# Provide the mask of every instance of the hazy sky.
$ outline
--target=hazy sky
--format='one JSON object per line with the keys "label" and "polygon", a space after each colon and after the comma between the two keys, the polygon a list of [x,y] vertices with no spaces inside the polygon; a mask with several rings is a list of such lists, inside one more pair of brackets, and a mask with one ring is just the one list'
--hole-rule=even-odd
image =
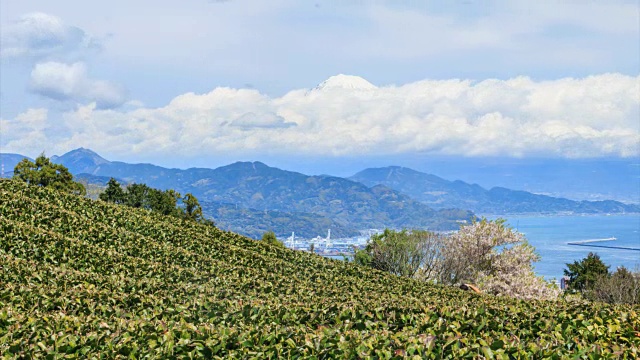
{"label": "hazy sky", "polygon": [[443,6],[441,1],[323,0],[136,1],[0,0],[0,151],[35,156],[41,152],[60,154],[78,147],[91,148],[107,158],[129,161],[147,161],[170,166],[211,166],[235,160],[280,159],[292,156],[328,162],[340,158],[431,155],[539,157],[640,157],[640,6],[638,1],[452,1]]}

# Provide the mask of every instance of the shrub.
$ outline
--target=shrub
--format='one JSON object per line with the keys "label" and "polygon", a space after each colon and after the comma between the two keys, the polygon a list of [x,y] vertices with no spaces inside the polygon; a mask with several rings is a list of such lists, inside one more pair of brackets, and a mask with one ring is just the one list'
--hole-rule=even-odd
{"label": "shrub", "polygon": [[269,231],[264,233],[262,237],[262,241],[280,247],[284,247],[284,244],[280,241],[277,238],[274,232],[273,231]]}
{"label": "shrub", "polygon": [[620,267],[612,275],[606,274],[597,277],[591,289],[585,293],[586,297],[591,300],[605,302],[611,304],[640,304],[640,272],[632,272],[624,267]]}
{"label": "shrub", "polygon": [[442,237],[428,231],[416,230],[409,231],[405,230],[397,231],[386,229],[382,234],[373,235],[365,248],[357,252],[354,257],[356,263],[392,273],[401,276],[414,277],[420,269],[421,277],[433,278],[442,242]]}

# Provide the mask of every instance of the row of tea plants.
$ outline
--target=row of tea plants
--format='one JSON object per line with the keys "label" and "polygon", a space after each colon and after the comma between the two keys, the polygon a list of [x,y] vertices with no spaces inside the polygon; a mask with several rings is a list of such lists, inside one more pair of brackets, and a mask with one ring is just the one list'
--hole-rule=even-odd
{"label": "row of tea plants", "polygon": [[3,359],[22,358],[339,358],[452,358],[640,358],[640,320],[638,307],[574,302],[521,301],[508,298],[471,294],[454,288],[431,285],[345,262],[294,251],[253,240],[209,226],[62,193],[12,180],[0,180],[0,353]]}

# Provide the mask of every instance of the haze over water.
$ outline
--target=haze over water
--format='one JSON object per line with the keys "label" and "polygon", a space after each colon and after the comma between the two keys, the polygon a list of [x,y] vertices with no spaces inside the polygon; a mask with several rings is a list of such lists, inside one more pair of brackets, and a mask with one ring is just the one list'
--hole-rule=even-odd
{"label": "haze over water", "polygon": [[[534,264],[537,273],[547,278],[553,278],[560,279],[567,264],[585,258],[589,252],[597,253],[606,265],[610,265],[610,271],[614,271],[620,265],[632,270],[640,266],[640,251],[569,245],[566,243],[591,239],[601,239],[614,237],[618,240],[599,243],[593,245],[605,245],[640,249],[640,214],[625,215],[555,216],[499,216],[506,219],[509,225],[525,235],[530,244],[534,246],[542,258],[540,262]],[[495,215],[489,218],[497,218]]]}

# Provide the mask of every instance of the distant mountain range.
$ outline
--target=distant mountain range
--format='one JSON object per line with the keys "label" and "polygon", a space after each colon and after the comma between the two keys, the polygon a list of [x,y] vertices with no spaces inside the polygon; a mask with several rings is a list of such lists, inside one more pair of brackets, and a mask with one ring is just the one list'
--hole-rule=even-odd
{"label": "distant mountain range", "polygon": [[458,180],[478,184],[487,189],[498,187],[521,190],[534,193],[577,200],[615,200],[627,203],[640,203],[640,158],[630,158],[570,159],[559,158],[543,159],[486,158],[482,159],[465,158],[429,160],[419,166],[405,165],[406,167],[437,175],[445,179]]}
{"label": "distant mountain range", "polygon": [[2,173],[3,177],[13,177],[13,171],[16,165],[25,158],[29,159],[30,161],[34,161],[34,159],[22,155],[10,153],[0,153],[0,160],[2,164]]}
{"label": "distant mountain range", "polygon": [[[640,212],[640,206],[611,201],[575,201],[497,187],[488,190],[478,185],[446,180],[436,176],[401,167],[372,168],[364,170],[347,179],[328,175],[311,176],[268,166],[260,162],[239,162],[214,169],[202,168],[170,169],[150,164],[132,164],[115,161],[108,161],[89,149],[80,148],[59,156],[53,156],[52,161],[65,165],[78,179],[103,186],[110,176],[128,183],[143,183],[159,189],[174,189],[184,194],[190,192],[200,199],[205,214],[212,217],[220,227],[258,238],[264,231],[273,230],[281,237],[295,231],[297,236],[312,237],[324,234],[329,227],[334,236],[354,236],[362,229],[390,227],[416,227],[443,230],[458,228],[460,222],[474,218],[473,212],[489,214],[536,213],[617,213]],[[11,168],[24,157],[16,154],[1,154],[5,168]]]}
{"label": "distant mountain range", "polygon": [[97,179],[103,184],[106,177],[114,177],[129,183],[144,183],[152,187],[162,189],[173,189],[184,194],[190,192],[200,199],[206,214],[213,217],[220,226],[252,236],[260,236],[263,232],[271,229],[281,236],[288,235],[294,230],[298,236],[311,237],[325,234],[330,227],[334,236],[348,236],[357,235],[360,229],[391,227],[417,227],[444,230],[458,228],[458,221],[467,221],[474,217],[471,211],[456,209],[435,210],[385,186],[368,187],[360,183],[343,178],[327,176],[311,176],[270,167],[260,162],[240,162],[214,169],[197,168],[185,169],[169,169],[149,164],[131,164],[114,161],[108,161],[89,149],[80,148],[60,156],[51,157],[52,161],[65,165],[78,179]]}
{"label": "distant mountain range", "polygon": [[401,192],[415,199],[436,209],[446,207],[458,207],[468,209],[478,213],[489,214],[555,213],[580,213],[585,214],[639,212],[640,206],[636,204],[626,204],[616,201],[576,201],[498,187],[486,189],[476,184],[470,184],[459,180],[453,181],[448,181],[437,176],[416,171],[408,168],[391,166],[382,168],[372,168],[364,170],[351,177],[351,180],[357,181],[369,186],[384,185]]}

